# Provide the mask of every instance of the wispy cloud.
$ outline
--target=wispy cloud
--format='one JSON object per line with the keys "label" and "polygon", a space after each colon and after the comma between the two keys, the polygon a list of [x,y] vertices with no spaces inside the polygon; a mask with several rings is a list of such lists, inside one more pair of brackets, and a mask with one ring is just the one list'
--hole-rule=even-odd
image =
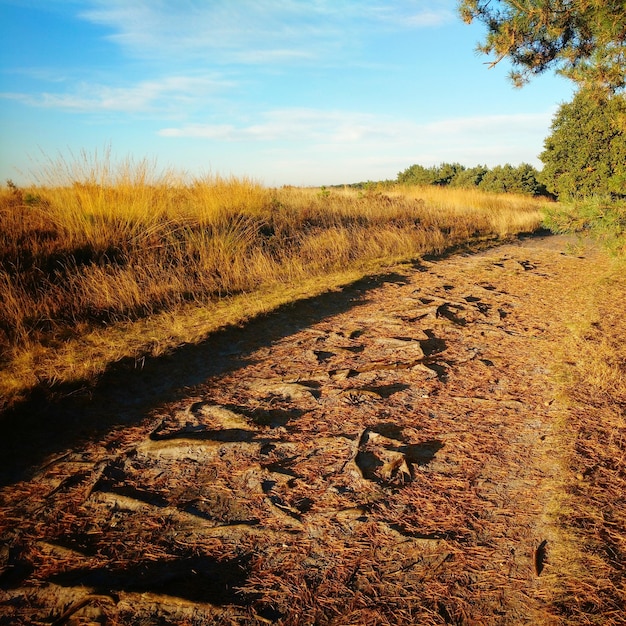
{"label": "wispy cloud", "polygon": [[64,83],[72,78],[72,70],[68,68],[35,67],[35,66],[28,67],[24,66],[16,67],[11,67],[7,66],[2,69],[2,74],[19,79],[22,78],[50,83]]}
{"label": "wispy cloud", "polygon": [[404,23],[408,26],[418,28],[434,26],[438,26],[451,21],[457,17],[452,10],[426,10],[409,15],[408,15]]}
{"label": "wispy cloud", "polygon": [[398,28],[423,28],[443,25],[456,19],[455,4],[449,0],[409,1],[397,2],[392,4],[368,3],[363,8],[371,25],[391,25]]}
{"label": "wispy cloud", "polygon": [[248,125],[220,124],[193,124],[175,128],[165,128],[158,132],[161,136],[172,137],[187,137],[216,139],[224,141],[267,141],[320,142],[353,141],[363,140],[376,126],[377,116],[362,113],[356,114],[339,111],[325,111],[303,108],[273,110],[259,115],[259,121]]}
{"label": "wispy cloud", "polygon": [[86,83],[78,83],[71,92],[13,93],[0,93],[0,98],[18,101],[31,106],[57,109],[80,113],[114,112],[133,113],[151,112],[163,114],[170,114],[182,109],[188,110],[211,95],[232,87],[233,83],[214,76],[170,76],[158,79],[142,81],[133,85],[125,86],[116,86]]}
{"label": "wispy cloud", "polygon": [[322,111],[314,109],[295,108],[273,110],[260,114],[257,122],[246,124],[192,124],[161,129],[158,135],[174,138],[193,138],[235,142],[242,141],[292,142],[296,144],[308,143],[319,144],[365,145],[378,142],[404,146],[436,141],[447,144],[471,139],[478,140],[487,137],[499,138],[530,133],[544,133],[552,118],[553,110],[535,114],[510,114],[449,118],[421,124],[411,120],[359,112],[333,111]]}
{"label": "wispy cloud", "polygon": [[551,108],[547,111],[531,114],[523,113],[460,117],[452,118],[430,122],[422,127],[437,135],[456,135],[460,133],[466,134],[471,133],[479,136],[484,133],[500,134],[534,132],[538,130],[543,130],[551,122],[555,109]]}
{"label": "wispy cloud", "polygon": [[272,62],[333,59],[340,50],[346,50],[378,29],[399,29],[433,27],[454,19],[453,0],[401,0],[391,3],[374,0],[345,1],[327,0],[240,0],[236,2],[195,0],[186,1],[164,0],[157,2],[150,0],[90,0],[90,7],[79,15],[84,19],[113,30],[109,38],[133,55],[145,58],[204,58],[214,63],[234,63],[253,64]]}
{"label": "wispy cloud", "polygon": [[[157,134],[171,140],[171,151],[195,152],[194,143],[209,153],[218,152],[223,171],[238,172],[260,177],[271,184],[282,184],[286,182],[313,184],[337,184],[367,179],[378,180],[395,177],[397,173],[417,162],[426,166],[447,162],[460,162],[469,167],[480,163],[490,166],[507,163],[517,164],[523,161],[540,166],[537,156],[553,115],[552,109],[536,114],[503,114],[466,117],[454,117],[421,123],[405,118],[360,112],[297,108],[272,110],[259,115],[255,121],[215,124],[193,124],[164,128]],[[228,160],[226,154],[235,156]]]}

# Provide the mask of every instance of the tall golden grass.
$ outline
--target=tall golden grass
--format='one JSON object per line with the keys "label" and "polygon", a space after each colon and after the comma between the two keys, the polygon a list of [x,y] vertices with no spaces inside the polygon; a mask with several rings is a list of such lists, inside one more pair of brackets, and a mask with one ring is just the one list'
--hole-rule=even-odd
{"label": "tall golden grass", "polygon": [[108,153],[94,159],[85,154],[71,164],[63,160],[49,163],[38,185],[22,189],[10,184],[0,190],[0,345],[4,370],[33,350],[56,349],[92,330],[143,319],[161,312],[174,312],[191,303],[204,304],[244,293],[255,293],[271,285],[288,285],[350,269],[363,271],[374,263],[419,257],[480,238],[504,237],[536,229],[541,224],[541,201],[529,197],[491,194],[472,190],[398,187],[384,190],[268,188],[252,180],[209,176],[187,180],[170,172],[159,173],[150,161],[113,163]]}

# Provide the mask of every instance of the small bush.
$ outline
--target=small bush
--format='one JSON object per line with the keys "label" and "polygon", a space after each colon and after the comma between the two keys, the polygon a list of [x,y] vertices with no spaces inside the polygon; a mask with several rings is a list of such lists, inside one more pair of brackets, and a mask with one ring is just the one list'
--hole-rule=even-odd
{"label": "small bush", "polygon": [[556,204],[546,211],[545,226],[556,233],[576,233],[587,234],[595,238],[616,255],[626,254],[626,202],[617,202],[609,198],[591,198],[584,201]]}

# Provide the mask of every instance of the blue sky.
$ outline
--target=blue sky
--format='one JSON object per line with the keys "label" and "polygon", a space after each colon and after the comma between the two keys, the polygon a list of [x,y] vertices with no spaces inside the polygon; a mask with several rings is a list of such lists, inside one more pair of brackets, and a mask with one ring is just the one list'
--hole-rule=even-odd
{"label": "blue sky", "polygon": [[156,159],[158,165],[198,175],[246,176],[268,185],[323,185],[395,178],[398,172],[415,163],[428,166],[447,161],[467,165],[529,162],[540,168],[538,157],[558,105],[572,99],[573,87],[565,79],[545,74],[521,90],[513,88],[506,77],[510,68],[504,62],[491,70],[473,50],[484,34],[481,25],[467,26],[456,16],[456,0],[0,0],[0,181],[30,182],[48,159],[110,148],[113,156]]}

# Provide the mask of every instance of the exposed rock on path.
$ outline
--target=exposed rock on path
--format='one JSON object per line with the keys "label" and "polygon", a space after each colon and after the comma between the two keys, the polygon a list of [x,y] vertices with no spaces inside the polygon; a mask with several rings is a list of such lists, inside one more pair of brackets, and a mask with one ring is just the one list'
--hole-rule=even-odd
{"label": "exposed rock on path", "polygon": [[[8,467],[0,495],[0,623],[247,624],[559,624],[550,601],[558,574],[550,560],[550,545],[558,539],[547,515],[562,472],[559,429],[564,409],[555,400],[550,370],[575,305],[567,299],[567,286],[582,273],[594,272],[598,261],[566,253],[566,239],[554,237],[501,246],[480,254],[455,256],[402,269],[372,291],[334,293],[333,312],[307,303],[316,320],[303,326],[301,305],[238,332],[237,342],[216,352],[203,348],[213,374],[170,401],[149,408],[142,418],[56,452],[29,477],[14,481]],[[271,341],[257,335],[262,328],[273,328]]]}

